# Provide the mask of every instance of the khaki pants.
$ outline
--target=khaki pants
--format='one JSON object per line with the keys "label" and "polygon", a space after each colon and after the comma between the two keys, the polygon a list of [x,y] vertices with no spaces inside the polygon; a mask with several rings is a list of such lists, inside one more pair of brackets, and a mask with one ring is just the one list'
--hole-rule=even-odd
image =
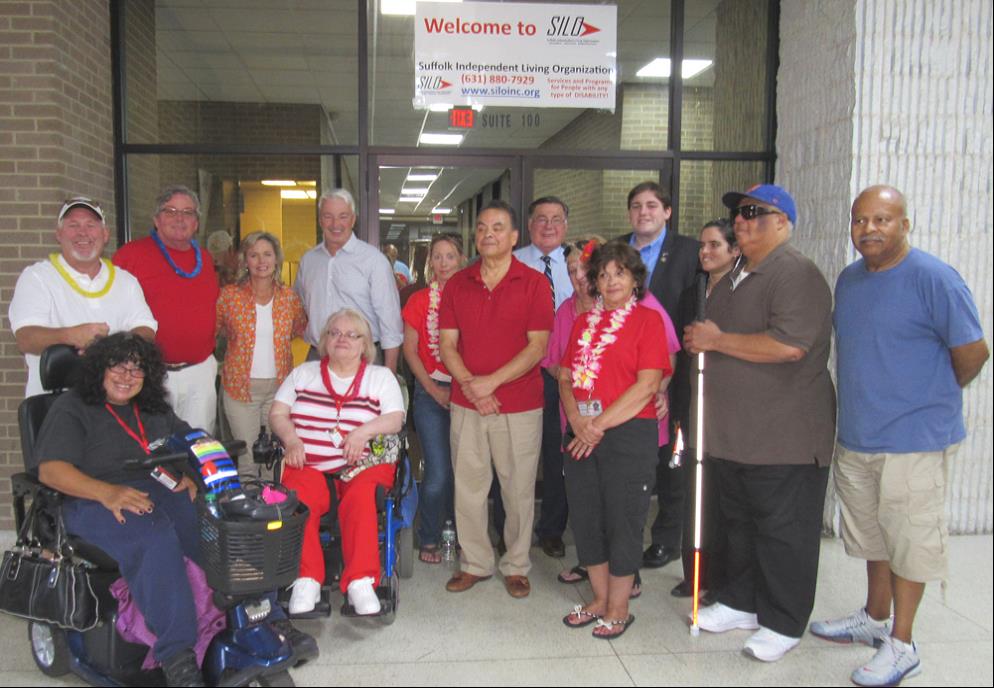
{"label": "khaki pants", "polygon": [[536,476],[541,444],[542,409],[518,413],[482,416],[476,411],[453,405],[450,434],[454,475],[456,523],[462,549],[461,569],[474,575],[485,576],[493,574],[495,561],[493,548],[488,537],[488,495],[492,481],[493,468],[497,473],[506,514],[504,536],[507,552],[500,560],[498,568],[502,575],[527,575],[531,566],[529,555],[534,517]]}
{"label": "khaki pants", "polygon": [[256,477],[258,473],[252,457],[252,446],[258,436],[261,426],[269,426],[268,418],[275,394],[279,387],[278,381],[274,378],[270,379],[260,379],[252,378],[250,382],[250,401],[244,402],[233,399],[226,391],[222,392],[225,415],[229,423],[233,439],[246,441],[246,451],[238,456],[239,474],[244,477]]}

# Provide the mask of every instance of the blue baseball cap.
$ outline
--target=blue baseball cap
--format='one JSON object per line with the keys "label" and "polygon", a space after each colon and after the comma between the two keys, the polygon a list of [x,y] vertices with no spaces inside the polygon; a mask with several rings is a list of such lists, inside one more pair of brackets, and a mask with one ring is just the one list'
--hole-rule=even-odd
{"label": "blue baseball cap", "polygon": [[789,193],[781,187],[773,184],[760,184],[752,187],[743,192],[729,192],[723,195],[722,202],[727,208],[732,209],[737,208],[743,198],[753,199],[776,208],[785,214],[792,224],[796,224],[797,216],[795,202]]}

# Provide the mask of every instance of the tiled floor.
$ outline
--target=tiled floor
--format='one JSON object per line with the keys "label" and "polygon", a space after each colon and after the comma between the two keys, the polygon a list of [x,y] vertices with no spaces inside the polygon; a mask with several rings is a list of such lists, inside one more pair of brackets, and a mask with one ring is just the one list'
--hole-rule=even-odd
{"label": "tiled floor", "polygon": [[[591,593],[586,585],[566,586],[555,582],[557,572],[573,564],[571,547],[565,560],[552,560],[533,548],[532,595],[524,600],[511,600],[496,577],[461,595],[444,592],[449,570],[416,562],[414,578],[402,582],[401,604],[395,625],[387,626],[374,619],[345,619],[336,614],[326,620],[300,623],[302,628],[318,637],[322,656],[292,673],[298,685],[761,685],[849,685],[850,670],[873,655],[870,647],[834,645],[806,634],[799,648],[775,665],[762,664],[740,653],[747,631],[691,638],[685,620],[690,601],[673,599],[668,592],[677,581],[677,566],[644,572],[645,592],[631,607],[638,620],[622,639],[606,642],[591,638],[589,630],[567,630],[559,619],[575,604]],[[994,575],[994,538],[987,536],[951,537],[951,578],[944,597],[940,585],[929,586],[915,627],[923,663],[923,674],[906,685],[994,685],[992,582]],[[838,540],[823,540],[815,618],[845,614],[860,606],[863,594],[863,564],[847,558]],[[0,616],[0,685],[83,685],[75,677],[55,683],[33,668],[23,620]],[[2,532],[0,543],[10,543],[12,535]]]}

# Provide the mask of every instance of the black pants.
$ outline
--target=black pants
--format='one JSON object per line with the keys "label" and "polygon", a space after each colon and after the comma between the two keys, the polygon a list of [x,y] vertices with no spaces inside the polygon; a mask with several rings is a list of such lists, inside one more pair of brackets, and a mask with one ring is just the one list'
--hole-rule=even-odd
{"label": "black pants", "polygon": [[726,580],[718,595],[719,602],[738,610],[756,613],[760,625],[787,636],[798,638],[803,635],[814,603],[819,558],[822,514],[829,469],[814,465],[750,465],[714,458],[713,463],[719,494],[721,521],[727,535],[725,560]]}
{"label": "black pants", "polygon": [[[700,590],[718,591],[721,587],[724,579],[725,568],[723,561],[725,546],[725,531],[720,526],[719,493],[716,482],[714,468],[710,457],[705,457],[703,468],[701,519],[702,525],[700,579]],[[692,584],[694,571],[694,538],[695,520],[696,458],[694,448],[684,451],[683,530],[682,561],[685,581]]]}
{"label": "black pants", "polygon": [[634,418],[608,431],[589,457],[578,461],[570,457],[565,458],[566,490],[572,507],[570,521],[576,544],[579,565],[586,566],[608,563],[610,574],[614,576],[634,575],[642,564],[642,535],[651,497],[656,446],[658,441],[658,426],[653,419]]}
{"label": "black pants", "polygon": [[[673,468],[668,467],[672,454],[672,442],[659,448],[659,458],[656,470],[656,479],[658,502],[658,513],[651,526],[651,544],[677,549],[681,548],[681,542],[683,519],[684,485],[686,469],[682,466]],[[671,423],[669,437],[674,438],[674,431]]]}
{"label": "black pants", "polygon": [[560,404],[558,382],[545,370],[541,370],[544,388],[543,429],[541,454],[542,472],[542,494],[541,507],[535,530],[538,537],[561,537],[565,530],[568,516],[567,500],[563,474],[563,456],[559,409]]}

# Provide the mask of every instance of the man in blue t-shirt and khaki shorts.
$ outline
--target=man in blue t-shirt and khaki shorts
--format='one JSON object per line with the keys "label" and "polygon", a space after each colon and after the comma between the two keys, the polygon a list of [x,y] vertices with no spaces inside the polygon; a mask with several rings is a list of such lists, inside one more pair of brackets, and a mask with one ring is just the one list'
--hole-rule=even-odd
{"label": "man in blue t-shirt and khaki shorts", "polygon": [[849,555],[867,560],[868,592],[866,606],[848,617],[811,624],[811,633],[838,642],[862,642],[880,648],[870,661],[853,672],[852,681],[863,686],[895,685],[921,671],[911,627],[927,581],[945,580],[947,566],[944,509],[946,465],[965,436],[961,391],[980,371],[989,356],[972,295],[957,271],[936,258],[908,245],[910,226],[903,194],[889,186],[871,186],[858,195],[851,209],[851,238],[862,258],[849,266],[838,277],[834,318],[838,364],[838,447],[834,467],[835,485],[841,501],[843,542]]}

